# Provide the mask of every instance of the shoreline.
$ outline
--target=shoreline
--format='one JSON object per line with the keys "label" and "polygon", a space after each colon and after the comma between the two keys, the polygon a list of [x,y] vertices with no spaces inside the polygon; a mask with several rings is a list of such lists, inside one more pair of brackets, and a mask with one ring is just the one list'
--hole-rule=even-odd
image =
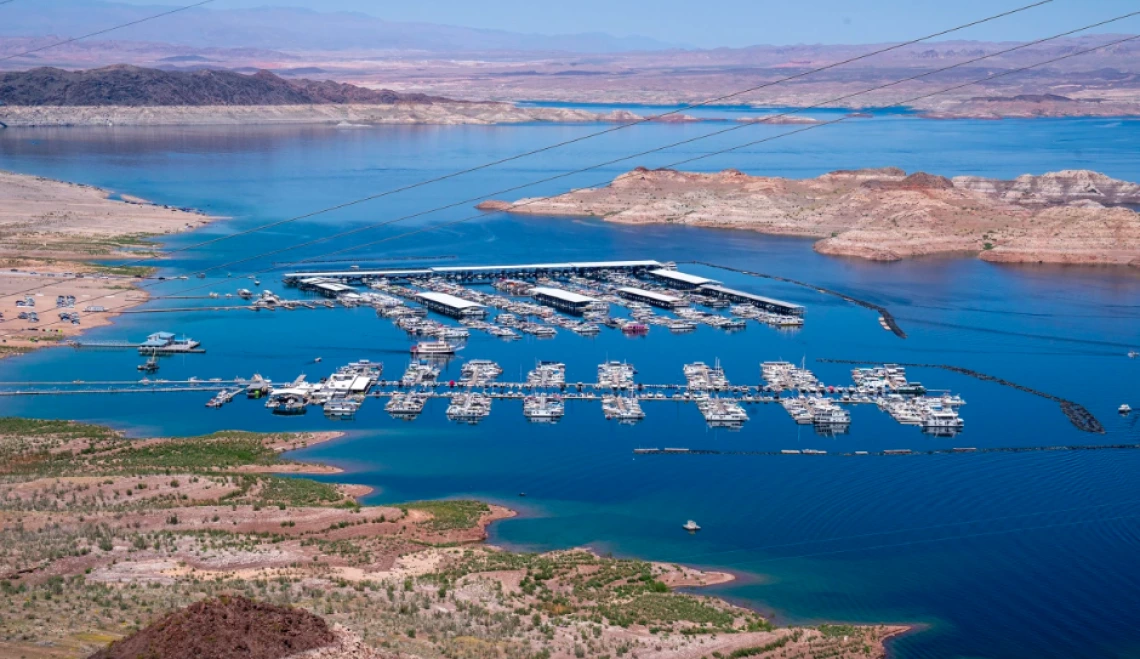
{"label": "shoreline", "polygon": [[835,171],[807,179],[749,175],[734,169],[711,173],[639,167],[620,175],[604,187],[576,189],[562,194],[509,201],[487,199],[474,207],[482,211],[557,218],[593,218],[622,225],[661,225],[753,231],[763,234],[814,239],[813,249],[820,254],[876,261],[896,261],[918,257],[969,254],[988,262],[1140,267],[1140,215],[1126,206],[1140,201],[1140,185],[1087,170],[1067,170],[1006,180],[967,176],[949,178],[923,172],[908,173],[896,167]]}
{"label": "shoreline", "polygon": [[[40,617],[10,615],[18,601],[0,602],[0,625],[28,642],[64,643],[117,629],[102,645],[131,629],[94,607],[109,589],[127,588],[148,596],[114,614],[139,624],[201,597],[237,588],[268,602],[278,601],[266,583],[291,584],[286,603],[333,616],[358,632],[431,630],[393,594],[398,588],[476,631],[484,618],[467,617],[463,602],[476,601],[508,617],[524,604],[528,619],[592,630],[599,654],[630,643],[649,652],[638,656],[678,659],[767,648],[785,648],[790,658],[805,659],[825,647],[838,659],[886,656],[883,640],[910,628],[894,625],[777,625],[752,608],[721,597],[684,591],[731,582],[735,575],[665,562],[610,558],[576,549],[531,554],[500,550],[486,544],[488,525],[517,515],[507,506],[452,499],[361,506],[355,499],[363,487],[235,471],[241,465],[299,464],[282,457],[288,451],[335,441],[345,432],[265,433],[222,431],[198,437],[132,439],[107,427],[73,422],[4,418],[6,446],[0,497],[0,527],[35,533],[50,531],[84,550],[59,554],[51,544],[23,543],[0,562],[10,587],[33,594],[39,608],[84,603],[65,623],[33,631],[22,621]],[[541,624],[477,632],[485,637],[533,644],[570,653],[577,641],[531,633]],[[546,593],[571,592],[575,593],[573,608],[545,608]],[[38,597],[39,592],[75,575],[84,576],[56,597]],[[355,602],[363,596],[364,609],[329,605]],[[36,506],[45,496],[65,505]],[[405,641],[407,653],[416,656],[415,641]],[[102,540],[89,536],[97,528]]]}
{"label": "shoreline", "polygon": [[[163,257],[161,236],[188,232],[224,219],[198,211],[151,202],[136,196],[89,185],[0,170],[0,312],[4,320],[0,356],[12,356],[45,347],[60,345],[92,328],[110,325],[115,317],[150,300],[149,292],[139,286],[142,277],[156,270]],[[19,318],[19,313],[54,314],[60,311],[74,314],[79,323],[44,317],[39,323]],[[137,258],[144,255],[154,255],[144,266],[103,265],[98,262],[119,258]],[[70,306],[49,306],[51,298],[74,297]]]}

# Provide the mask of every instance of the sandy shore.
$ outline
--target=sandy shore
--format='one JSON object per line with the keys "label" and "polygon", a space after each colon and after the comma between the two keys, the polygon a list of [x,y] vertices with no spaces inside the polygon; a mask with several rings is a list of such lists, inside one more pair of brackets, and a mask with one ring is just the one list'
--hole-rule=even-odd
{"label": "sandy shore", "polygon": [[[147,301],[146,293],[135,286],[144,269],[105,268],[92,264],[92,260],[128,256],[141,257],[153,253],[146,250],[149,238],[196,229],[218,218],[186,210],[152,204],[128,195],[113,199],[110,192],[95,187],[0,171],[0,313],[4,314],[0,334],[0,350],[5,356],[57,343],[92,327],[108,325],[116,314]],[[74,307],[56,308],[58,296],[74,296]],[[81,322],[60,321],[59,312],[75,313]],[[21,312],[38,314],[39,322],[17,318]]]}

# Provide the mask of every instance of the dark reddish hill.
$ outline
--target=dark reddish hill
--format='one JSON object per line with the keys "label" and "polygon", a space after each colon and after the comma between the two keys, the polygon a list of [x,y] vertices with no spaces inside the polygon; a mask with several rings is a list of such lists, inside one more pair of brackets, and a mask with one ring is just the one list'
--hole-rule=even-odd
{"label": "dark reddish hill", "polygon": [[293,654],[332,645],[336,637],[322,618],[306,611],[266,604],[235,596],[202,601],[170,614],[136,633],[92,655],[89,659],[277,659]]}
{"label": "dark reddish hill", "polygon": [[122,65],[76,72],[45,67],[20,72],[0,73],[0,104],[16,106],[224,106],[335,104],[379,104],[448,102],[449,99],[418,94],[403,94],[389,90],[374,90],[329,80],[319,81],[305,79],[287,80],[265,70],[248,75],[226,70],[167,71]]}

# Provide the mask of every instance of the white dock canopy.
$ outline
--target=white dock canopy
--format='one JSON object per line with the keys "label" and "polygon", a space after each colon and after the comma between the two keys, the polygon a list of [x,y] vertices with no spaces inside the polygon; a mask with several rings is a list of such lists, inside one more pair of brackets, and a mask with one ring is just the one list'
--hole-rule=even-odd
{"label": "white dock canopy", "polygon": [[719,283],[718,281],[699,276],[668,269],[656,269],[648,272],[648,274],[667,283],[681,286],[685,288],[694,288],[708,284],[715,284]]}
{"label": "white dock canopy", "polygon": [[417,300],[433,311],[457,317],[486,314],[486,309],[485,305],[442,292],[422,292],[415,295]]}
{"label": "white dock canopy", "polygon": [[541,295],[562,300],[569,303],[576,304],[587,304],[598,301],[591,297],[570,291],[555,288],[545,287],[535,287],[532,291],[532,295],[537,296]]}
{"label": "white dock canopy", "polygon": [[665,308],[671,308],[687,306],[688,302],[683,298],[654,291],[630,287],[622,287],[617,289],[618,295],[625,298]]}
{"label": "white dock canopy", "polygon": [[709,294],[736,302],[741,303],[751,304],[770,311],[792,315],[803,315],[805,310],[803,306],[796,304],[762,296],[717,285],[701,285],[700,290]]}

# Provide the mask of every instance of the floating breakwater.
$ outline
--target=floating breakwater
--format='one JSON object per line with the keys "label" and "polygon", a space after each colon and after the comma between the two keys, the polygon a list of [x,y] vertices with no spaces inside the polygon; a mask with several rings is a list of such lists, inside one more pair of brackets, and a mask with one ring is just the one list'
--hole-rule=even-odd
{"label": "floating breakwater", "polygon": [[[1081,404],[994,376],[958,366],[939,364],[911,363],[900,363],[899,366],[919,368],[935,368],[949,371],[973,377],[980,380],[992,382],[1050,400],[1058,403],[1062,411],[1074,426],[1085,432],[1104,434],[1105,429],[1098,419]],[[817,361],[828,363],[861,365],[877,363],[868,361],[854,360],[828,359],[818,359]]]}

